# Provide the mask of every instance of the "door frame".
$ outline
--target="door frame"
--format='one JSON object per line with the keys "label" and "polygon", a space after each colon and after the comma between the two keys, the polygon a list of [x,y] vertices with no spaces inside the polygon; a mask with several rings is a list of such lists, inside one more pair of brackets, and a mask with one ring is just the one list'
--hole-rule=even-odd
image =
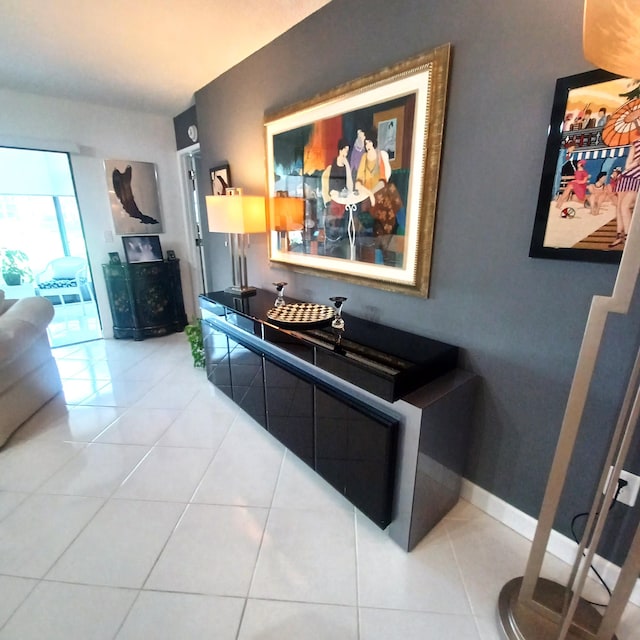
{"label": "door frame", "polygon": [[[187,242],[187,250],[195,314],[199,314],[199,294],[207,291],[209,287],[207,261],[202,245],[202,218],[198,180],[198,164],[200,157],[200,144],[196,143],[177,152],[181,190],[183,201],[184,223]],[[194,175],[190,176],[189,171],[192,171]]]}

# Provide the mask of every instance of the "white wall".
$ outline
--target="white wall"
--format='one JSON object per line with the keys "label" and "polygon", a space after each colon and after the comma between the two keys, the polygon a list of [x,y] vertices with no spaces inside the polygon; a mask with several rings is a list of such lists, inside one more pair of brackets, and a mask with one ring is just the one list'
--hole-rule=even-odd
{"label": "white wall", "polygon": [[185,309],[188,317],[194,316],[193,298],[188,266],[183,204],[180,189],[174,131],[172,118],[99,106],[0,89],[0,146],[13,146],[70,152],[80,212],[84,226],[87,246],[105,338],[112,338],[112,323],[101,266],[107,260],[109,252],[116,251],[123,255],[121,238],[114,233],[103,163],[105,159],[121,159],[156,163],[165,233],[160,235],[162,250],[173,249],[181,260],[181,267]]}

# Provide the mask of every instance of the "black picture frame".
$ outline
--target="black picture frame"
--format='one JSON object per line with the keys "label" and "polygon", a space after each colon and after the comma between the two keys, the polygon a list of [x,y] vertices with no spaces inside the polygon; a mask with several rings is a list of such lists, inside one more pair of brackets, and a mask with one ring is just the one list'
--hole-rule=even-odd
{"label": "black picture frame", "polygon": [[125,255],[126,259],[129,264],[154,262],[163,261],[163,256],[159,236],[155,235],[130,235],[122,238]]}
{"label": "black picture frame", "polygon": [[120,256],[118,252],[110,252],[108,253],[109,257],[109,263],[112,264],[121,264],[121,260]]}
{"label": "black picture frame", "polygon": [[170,261],[175,261],[177,258],[174,250],[167,250],[167,260]]}
{"label": "black picture frame", "polygon": [[210,169],[210,176],[213,195],[226,195],[226,189],[232,187],[230,169],[229,164],[222,164]]}
{"label": "black picture frame", "polygon": [[[613,181],[614,169],[623,170],[631,144],[611,135],[611,129],[640,93],[640,82],[599,69],[557,79],[538,199],[529,253],[529,257],[619,264],[624,245],[610,246],[616,238],[617,222]],[[584,201],[563,198],[577,196],[573,190],[565,191],[571,180],[570,163],[577,169],[579,161],[585,161],[581,168],[588,173],[587,191]],[[602,193],[595,208],[590,203],[596,201],[596,183],[600,179],[602,189],[607,189],[608,198]],[[597,229],[575,242],[571,240],[595,225]],[[599,109],[606,105],[605,123],[601,124]],[[577,117],[590,126],[578,128]]]}

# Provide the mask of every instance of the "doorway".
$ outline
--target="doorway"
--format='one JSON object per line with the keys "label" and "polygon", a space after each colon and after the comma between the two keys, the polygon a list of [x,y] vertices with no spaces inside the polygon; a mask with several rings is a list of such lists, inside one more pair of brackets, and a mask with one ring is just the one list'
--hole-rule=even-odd
{"label": "doorway", "polygon": [[208,273],[202,238],[202,225],[198,177],[200,173],[200,152],[199,145],[197,144],[178,152],[180,163],[180,172],[185,209],[187,235],[189,246],[189,257],[190,273],[194,298],[194,308],[197,315],[199,312],[199,294],[209,291]]}
{"label": "doorway", "polygon": [[22,298],[32,296],[46,297],[54,305],[55,315],[48,328],[49,340],[54,348],[102,338],[102,330],[97,307],[80,214],[78,207],[68,153],[0,147],[0,287],[4,289],[7,298]]}

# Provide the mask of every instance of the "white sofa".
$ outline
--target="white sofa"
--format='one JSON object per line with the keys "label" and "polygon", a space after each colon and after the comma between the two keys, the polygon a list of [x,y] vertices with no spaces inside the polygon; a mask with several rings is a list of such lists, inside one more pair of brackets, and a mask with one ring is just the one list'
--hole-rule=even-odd
{"label": "white sofa", "polygon": [[57,365],[51,351],[46,330],[54,314],[53,305],[46,298],[32,297],[16,300],[5,300],[4,291],[0,290],[0,448],[4,445],[13,432],[48,401],[61,391],[62,387]]}

